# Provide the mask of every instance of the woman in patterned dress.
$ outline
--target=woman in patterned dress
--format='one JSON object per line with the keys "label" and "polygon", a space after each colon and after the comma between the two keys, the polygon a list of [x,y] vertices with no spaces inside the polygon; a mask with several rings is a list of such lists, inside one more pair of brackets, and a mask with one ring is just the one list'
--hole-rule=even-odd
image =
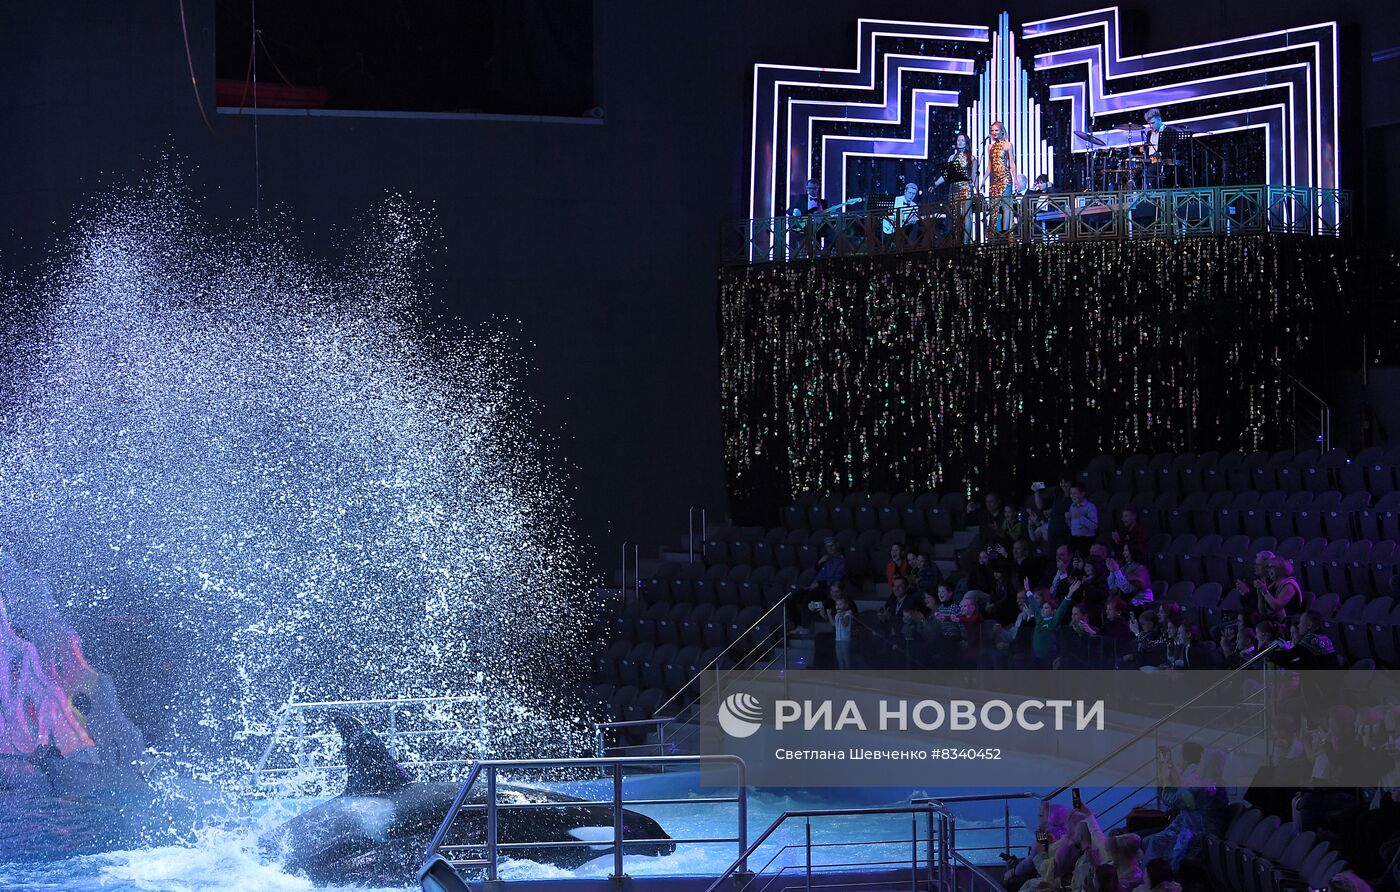
{"label": "woman in patterned dress", "polygon": [[[995,203],[1004,196],[1010,194],[1017,175],[1014,156],[1014,148],[1009,138],[1004,138],[1004,129],[1001,121],[995,121],[990,125],[987,152],[987,169],[989,177],[988,198]],[[998,214],[999,224],[998,228],[1004,230],[1010,226],[1010,207],[1002,206]]]}
{"label": "woman in patterned dress", "polygon": [[971,193],[971,181],[974,175],[975,164],[971,150],[969,136],[959,133],[955,138],[954,146],[945,161],[943,173],[935,182],[935,186],[940,185],[946,180],[949,186],[948,200],[950,205],[957,203],[957,219],[962,223],[964,231],[964,242],[970,241],[971,233],[970,203]]}

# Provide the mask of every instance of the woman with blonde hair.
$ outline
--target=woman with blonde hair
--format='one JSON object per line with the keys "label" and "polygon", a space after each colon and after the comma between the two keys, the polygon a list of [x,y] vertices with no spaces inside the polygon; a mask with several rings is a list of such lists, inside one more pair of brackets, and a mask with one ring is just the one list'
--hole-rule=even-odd
{"label": "woman with blonde hair", "polygon": [[1256,582],[1257,603],[1260,614],[1276,619],[1284,619],[1287,615],[1301,612],[1303,607],[1300,586],[1294,575],[1294,568],[1290,561],[1282,556],[1275,555],[1265,562],[1264,571],[1264,578]]}

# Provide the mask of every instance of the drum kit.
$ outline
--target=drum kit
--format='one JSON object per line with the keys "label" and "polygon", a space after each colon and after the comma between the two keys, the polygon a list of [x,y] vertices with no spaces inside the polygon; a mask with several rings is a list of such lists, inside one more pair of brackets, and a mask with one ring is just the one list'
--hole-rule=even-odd
{"label": "drum kit", "polygon": [[[1092,132],[1075,130],[1073,135],[1091,147],[1086,154],[1086,191],[1113,191],[1142,189],[1164,186],[1168,176],[1176,183],[1184,162],[1171,158],[1145,159],[1141,147],[1133,145],[1114,147]],[[1142,131],[1142,124],[1120,124],[1110,128],[1132,134]]]}

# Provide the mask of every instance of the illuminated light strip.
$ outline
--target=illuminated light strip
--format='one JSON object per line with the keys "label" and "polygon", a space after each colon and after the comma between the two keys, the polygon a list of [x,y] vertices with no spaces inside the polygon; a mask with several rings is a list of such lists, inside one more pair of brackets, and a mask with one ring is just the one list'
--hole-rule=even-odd
{"label": "illuminated light strip", "polygon": [[[1108,8],[1027,23],[1022,28],[1023,37],[1032,38],[1094,28],[1102,29],[1105,45],[1111,44],[1113,51],[1106,67],[1109,79],[1126,75],[1167,71],[1200,64],[1234,60],[1310,46],[1314,49],[1314,102],[1311,107],[1316,127],[1309,146],[1309,156],[1317,158],[1315,184],[1328,188],[1339,188],[1339,51],[1336,21],[1125,57],[1121,51],[1118,7]],[[1323,43],[1331,49],[1330,68],[1323,61]],[[1325,111],[1331,110],[1329,130],[1324,127]],[[1300,38],[1312,38],[1312,43],[1300,42]],[[1036,68],[1042,68],[1037,55]],[[1332,161],[1328,166],[1329,148]]]}
{"label": "illuminated light strip", "polygon": [[[751,213],[756,217],[773,216],[775,209],[774,187],[778,179],[778,166],[786,161],[787,147],[779,147],[777,128],[781,110],[781,87],[786,86],[862,86],[867,90],[874,89],[874,63],[877,53],[876,40],[882,36],[896,39],[913,38],[987,43],[989,31],[987,27],[941,23],[922,23],[862,18],[858,23],[857,45],[858,65],[855,69],[830,69],[818,67],[755,64],[754,79],[751,155],[753,161],[750,186]],[[782,80],[780,72],[813,73],[821,74],[821,80]],[[760,134],[768,134],[771,141],[760,149]],[[879,26],[899,26],[899,31],[880,31]]]}
{"label": "illuminated light strip", "polygon": [[[1286,170],[1290,167],[1289,141],[1271,139],[1275,128],[1282,130],[1291,126],[1288,104],[1278,103],[1202,116],[1181,119],[1173,123],[1192,125],[1194,138],[1250,129],[1264,129],[1266,140],[1265,146],[1266,180],[1272,182],[1275,167]],[[1110,148],[1122,148],[1130,145],[1126,136],[1117,131],[1109,131],[1104,134]],[[1240,117],[1248,117],[1267,112],[1266,120],[1261,123],[1238,124]]]}
{"label": "illuminated light strip", "polygon": [[[883,102],[838,102],[826,99],[790,99],[785,103],[788,110],[787,145],[792,146],[808,146],[804,164],[800,154],[789,167],[789,194],[800,194],[807,178],[813,175],[812,165],[813,121],[843,121],[850,120],[868,123],[887,123],[896,126],[903,123],[902,111],[903,75],[906,70],[971,75],[975,72],[972,59],[940,57],[915,57],[888,53],[885,58],[885,98]],[[817,115],[813,111],[846,112],[850,109],[875,109],[884,114],[847,113],[837,117]],[[800,143],[793,138],[797,120],[806,120],[806,143]],[[956,92],[921,89],[915,91],[913,98],[916,103],[920,94],[934,94],[957,97]],[[922,64],[912,66],[896,65],[899,60],[911,60]],[[793,114],[796,106],[804,107],[801,115]],[[912,124],[918,127],[923,119],[916,117]],[[844,181],[841,187],[844,201]]]}
{"label": "illuminated light strip", "polygon": [[1025,70],[1015,52],[1015,34],[1010,30],[1009,13],[999,15],[997,34],[993,35],[992,58],[979,79],[979,96],[969,107],[965,124],[979,165],[979,182],[973,185],[978,189],[987,171],[987,144],[982,137],[987,134],[993,121],[1001,121],[1015,149],[1017,174],[1031,183],[1042,172],[1053,181],[1055,176],[1053,147],[1041,136],[1042,108],[1030,95],[1029,72]]}
{"label": "illuminated light strip", "polygon": [[[929,109],[936,106],[940,107],[957,108],[961,105],[959,93],[947,93],[941,96],[929,94],[919,109],[916,124],[918,131],[908,139],[886,139],[870,137],[856,137],[831,134],[822,136],[822,153],[824,168],[828,165],[835,166],[839,160],[841,179],[840,200],[844,201],[849,157],[907,158],[929,158],[926,128]],[[827,144],[835,144],[837,148],[829,149]],[[845,148],[849,144],[856,148]]]}
{"label": "illuminated light strip", "polygon": [[[1267,83],[1251,88],[1217,92],[1190,100],[1254,94],[1276,89],[1289,91],[1288,114],[1285,121],[1280,122],[1280,135],[1287,135],[1287,144],[1281,147],[1288,161],[1281,166],[1285,174],[1285,185],[1295,185],[1298,178],[1299,147],[1305,148],[1307,161],[1302,168],[1304,174],[1310,173],[1315,143],[1312,139],[1297,140],[1297,119],[1308,112],[1305,106],[1300,107],[1294,100],[1294,89],[1299,79],[1290,81]],[[1051,100],[1069,100],[1071,104],[1071,129],[1090,131],[1080,104],[1085,88],[1084,82],[1052,86]],[[1149,98],[1133,105],[1146,90],[1130,94],[1121,94],[1113,112],[1148,108],[1158,104],[1170,107],[1171,103],[1160,98]],[[1130,134],[1114,129],[1093,132],[1111,148],[1136,145]],[[1164,122],[1173,125],[1194,125],[1238,113],[1230,112],[1206,116],[1168,118],[1164,113]],[[1072,142],[1072,151],[1082,154],[1091,149],[1076,137]],[[1300,67],[1293,65],[1250,74],[1262,76]],[[1193,126],[1194,135],[1210,135],[1214,130],[1202,131]],[[1311,90],[1311,80],[1302,80],[1303,85]],[[1310,122],[1304,117],[1304,127]]]}
{"label": "illuminated light strip", "polygon": [[[1307,130],[1312,121],[1307,115],[1311,104],[1313,81],[1307,76],[1306,63],[1294,63],[1265,70],[1196,81],[1196,85],[1215,84],[1244,84],[1240,89],[1217,89],[1212,92],[1198,92],[1182,97],[1174,92],[1183,85],[1166,85],[1148,90],[1134,91],[1101,98],[1102,108],[1095,116],[1164,106],[1164,122],[1181,125],[1193,119],[1170,117],[1170,106],[1177,102],[1192,102],[1287,88],[1290,96],[1289,104],[1292,111],[1286,136],[1289,142],[1287,152],[1295,160],[1285,168],[1286,185],[1296,185],[1301,178],[1303,185],[1312,185],[1313,160],[1320,150],[1319,142],[1306,134],[1300,141],[1297,132],[1297,118],[1303,117],[1303,129]],[[1093,131],[1112,147],[1128,143],[1131,138],[1116,130]],[[1083,108],[1072,103],[1072,129],[1089,130]],[[1073,103],[1085,92],[1080,88],[1067,96],[1057,94],[1057,88],[1072,85],[1055,85],[1051,90],[1052,99],[1069,99]],[[1301,82],[1310,101],[1299,107],[1294,100],[1294,88]],[[1274,82],[1271,76],[1283,72],[1292,72],[1291,80]],[[1072,144],[1072,151],[1082,152],[1088,149]],[[1084,88],[1083,81],[1071,86]]]}

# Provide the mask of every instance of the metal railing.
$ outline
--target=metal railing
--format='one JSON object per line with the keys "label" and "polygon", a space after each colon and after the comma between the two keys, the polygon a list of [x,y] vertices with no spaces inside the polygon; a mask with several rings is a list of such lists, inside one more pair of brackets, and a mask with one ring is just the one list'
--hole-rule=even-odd
{"label": "metal railing", "polygon": [[639,544],[625,540],[621,547],[622,554],[621,585],[621,603],[625,605],[628,601],[629,586],[628,581],[628,550],[631,549],[631,566],[633,573],[634,583],[632,587],[632,593],[635,598],[640,598],[641,586],[639,554]]}
{"label": "metal railing", "polygon": [[[717,669],[719,682],[750,677],[762,671],[781,671],[785,678],[788,670],[788,637],[786,607],[794,592],[788,592],[768,609],[656,709],[654,718],[639,721],[604,723],[597,726],[601,734],[612,729],[653,725],[657,727],[658,745],[662,754],[685,752],[699,733],[699,688],[709,671]],[[608,744],[603,738],[600,743],[603,752],[609,753],[650,746],[645,744],[622,747]],[[668,736],[666,727],[673,728]]]}
{"label": "metal railing", "polygon": [[[995,850],[1009,854],[1013,826],[1008,804],[1014,799],[1039,800],[1038,795],[1029,792],[912,799],[908,806],[861,808],[794,810],[783,812],[705,891],[717,892],[727,879],[735,878],[735,888],[744,892],[764,892],[779,880],[798,870],[809,890],[818,871],[843,871],[881,869],[901,874],[907,866],[910,889],[950,889],[951,871],[959,860],[975,868],[962,852]],[[842,817],[881,817],[907,814],[911,820],[909,837],[900,839],[863,839],[829,843],[813,842],[812,821]],[[1006,807],[1004,825],[978,826],[978,831],[1004,831],[1003,846],[956,848],[956,819],[950,808],[956,804],[1002,801]],[[746,869],[761,848],[784,826],[797,819],[803,822],[803,841],[778,846],[770,857],[749,876]],[[867,855],[859,860],[816,863],[815,852],[859,848]],[[776,864],[781,857],[801,849],[800,864]],[[909,845],[909,857],[884,857],[894,846]],[[841,887],[827,880],[820,883],[823,889]],[[893,888],[900,881],[890,877],[886,884]],[[926,829],[920,833],[920,820]]]}
{"label": "metal railing", "polygon": [[1269,716],[1268,703],[1268,659],[1280,645],[1275,640],[1233,670],[1185,702],[1177,706],[1090,766],[1084,769],[1043,797],[1046,802],[1062,795],[1150,736],[1156,736],[1159,730],[1208,695],[1233,682],[1243,673],[1260,664],[1264,670],[1263,730],[1267,737]]}
{"label": "metal railing", "polygon": [[[339,751],[339,734],[333,731],[310,731],[308,720],[319,714],[337,711],[351,712],[358,718],[379,717],[375,729],[391,755],[405,767],[418,770],[461,767],[473,764],[470,757],[423,758],[423,751],[461,749],[468,736],[461,724],[425,727],[433,718],[426,714],[433,709],[449,710],[465,705],[476,712],[471,725],[482,727],[479,710],[484,700],[475,696],[432,697],[323,701],[289,701],[279,708],[266,744],[246,780],[249,792],[278,794],[293,792],[286,787],[303,787],[327,780],[327,775],[344,771],[346,766],[329,755]],[[290,764],[273,764],[281,746],[287,746]],[[403,727],[409,708],[419,709],[424,713]],[[318,744],[328,744],[319,751],[314,746]]]}
{"label": "metal railing", "polygon": [[[645,750],[655,748],[655,755],[667,755],[665,730],[666,726],[676,721],[675,716],[659,716],[653,718],[637,720],[605,722],[595,724],[596,745],[596,754],[600,757],[605,757],[610,754],[621,754],[636,750]],[[608,739],[608,732],[639,727],[655,727],[657,738],[655,743],[631,744],[609,744]]]}
{"label": "metal railing", "polygon": [[727,225],[722,235],[722,263],[735,265],[913,252],[975,244],[1089,241],[1281,233],[1334,237],[1350,233],[1352,204],[1349,190],[1261,185],[1065,193],[1032,193],[919,204],[910,222],[895,227],[892,210],[867,201],[868,211],[749,219]]}
{"label": "metal railing", "polygon": [[695,559],[695,520],[697,511],[699,513],[700,527],[701,557],[703,561],[707,555],[708,536],[707,509],[702,505],[689,505],[688,514],[688,531],[687,546],[689,558],[689,563],[693,563]]}
{"label": "metal railing", "polygon": [[1316,414],[1318,433],[1315,440],[1309,441],[1309,447],[1319,449],[1320,453],[1325,455],[1331,448],[1330,428],[1331,422],[1331,409],[1327,401],[1305,385],[1294,375],[1277,363],[1271,362],[1275,369],[1283,375],[1292,383],[1291,394],[1293,403],[1294,441],[1295,448],[1299,448],[1298,423],[1301,416],[1298,409],[1298,393],[1300,392],[1314,403],[1313,410]]}
{"label": "metal railing", "polygon": [[[741,870],[747,853],[747,768],[743,760],[735,756],[719,755],[684,757],[610,757],[587,759],[529,760],[492,760],[475,762],[424,854],[426,862],[441,854],[454,869],[484,869],[487,881],[499,880],[499,859],[503,852],[527,849],[578,847],[593,848],[600,840],[552,840],[500,842],[500,812],[527,809],[606,807],[611,809],[613,873],[614,878],[622,878],[625,847],[652,844],[737,844]],[[624,838],[624,809],[632,805],[693,805],[697,803],[737,806],[736,829],[734,836],[649,839]],[[622,788],[626,769],[707,765],[731,765],[736,771],[735,795],[731,797],[626,799]],[[502,771],[580,770],[601,768],[611,781],[611,796],[607,800],[523,803],[498,801],[498,782]],[[480,843],[450,844],[446,841],[462,811],[485,812],[484,840]],[[485,778],[484,802],[468,804],[467,800],[479,779]],[[482,851],[480,858],[453,858],[454,853]]]}

